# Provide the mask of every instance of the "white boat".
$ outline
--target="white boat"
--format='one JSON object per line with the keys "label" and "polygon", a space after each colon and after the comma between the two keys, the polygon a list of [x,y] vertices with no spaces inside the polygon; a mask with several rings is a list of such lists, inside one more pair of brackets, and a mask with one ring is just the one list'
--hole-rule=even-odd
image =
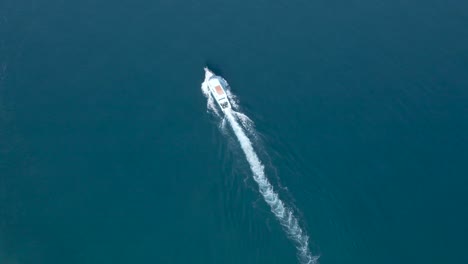
{"label": "white boat", "polygon": [[211,95],[215,100],[220,107],[223,112],[223,113],[230,109],[231,109],[231,105],[226,94],[225,89],[227,87],[223,87],[223,85],[220,81],[219,77],[217,76],[206,67],[204,68],[205,72],[205,81],[207,85]]}

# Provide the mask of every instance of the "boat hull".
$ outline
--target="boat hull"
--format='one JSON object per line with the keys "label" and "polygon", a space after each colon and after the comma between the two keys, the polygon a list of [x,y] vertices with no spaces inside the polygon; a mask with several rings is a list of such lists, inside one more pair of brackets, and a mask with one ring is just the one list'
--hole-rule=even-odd
{"label": "boat hull", "polygon": [[212,73],[209,69],[205,68],[205,82],[206,82],[211,95],[215,100],[221,109],[224,113],[232,108],[228,98],[226,91],[226,89],[220,81],[219,77],[218,77]]}

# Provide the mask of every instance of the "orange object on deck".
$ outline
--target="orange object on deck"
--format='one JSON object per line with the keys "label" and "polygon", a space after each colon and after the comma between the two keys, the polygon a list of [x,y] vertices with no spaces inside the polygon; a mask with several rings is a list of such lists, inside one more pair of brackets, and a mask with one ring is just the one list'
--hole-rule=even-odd
{"label": "orange object on deck", "polygon": [[219,94],[217,95],[223,95],[224,93],[222,88],[220,87],[222,86],[217,85],[215,88],[217,93]]}

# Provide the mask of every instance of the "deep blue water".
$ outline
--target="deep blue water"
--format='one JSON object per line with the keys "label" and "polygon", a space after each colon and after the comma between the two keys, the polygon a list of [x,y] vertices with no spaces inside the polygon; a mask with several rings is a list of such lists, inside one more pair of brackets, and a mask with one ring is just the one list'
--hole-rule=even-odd
{"label": "deep blue water", "polygon": [[468,244],[468,138],[468,4],[462,1],[256,1],[64,1],[0,0],[0,264],[50,263],[297,263],[295,248],[263,201],[236,140],[218,128],[220,120],[209,113],[199,86],[203,79],[203,66],[207,65],[228,80],[241,105],[241,111],[254,120],[259,137],[255,144],[269,177],[284,201],[294,207],[310,239],[311,250],[320,256],[320,263],[468,263],[466,248]]}

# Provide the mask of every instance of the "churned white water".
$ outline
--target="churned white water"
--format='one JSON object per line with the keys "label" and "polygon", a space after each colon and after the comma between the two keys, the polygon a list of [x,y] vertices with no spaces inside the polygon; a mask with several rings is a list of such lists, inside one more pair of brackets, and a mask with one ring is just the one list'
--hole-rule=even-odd
{"label": "churned white water", "polygon": [[[245,134],[244,127],[251,134],[255,135],[253,123],[251,119],[243,113],[237,112],[231,109],[227,109],[224,114],[223,123],[227,121],[230,125],[243,151],[243,152],[253,174],[253,178],[258,185],[259,191],[265,201],[269,206],[272,212],[282,226],[287,235],[296,245],[299,261],[304,264],[312,264],[317,263],[318,256],[313,256],[309,248],[308,242],[309,238],[300,226],[299,222],[292,209],[287,206],[279,197],[278,193],[274,189],[265,174],[264,166],[255,151],[251,139]],[[208,100],[207,106],[209,111],[213,111],[215,115],[220,116],[214,100],[210,95],[205,82],[203,82],[202,89],[204,94]],[[226,91],[234,109],[238,109],[238,101],[231,91]]]}

